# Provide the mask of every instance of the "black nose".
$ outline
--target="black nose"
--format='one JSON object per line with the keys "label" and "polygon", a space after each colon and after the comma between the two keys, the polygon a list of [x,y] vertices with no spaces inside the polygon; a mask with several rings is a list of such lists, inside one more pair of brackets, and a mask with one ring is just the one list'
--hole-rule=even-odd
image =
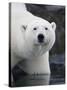
{"label": "black nose", "polygon": [[44,35],[43,34],[39,34],[38,36],[38,40],[41,44],[42,43],[44,39]]}

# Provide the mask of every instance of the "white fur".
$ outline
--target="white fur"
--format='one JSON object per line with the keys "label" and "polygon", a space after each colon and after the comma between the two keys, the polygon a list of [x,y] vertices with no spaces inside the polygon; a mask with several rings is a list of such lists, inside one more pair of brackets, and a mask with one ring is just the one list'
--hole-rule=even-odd
{"label": "white fur", "polygon": [[[33,15],[25,9],[25,6],[22,5],[24,4],[12,4],[11,13],[11,66],[12,68],[20,61],[24,59],[25,59],[23,64],[21,68],[26,72],[30,74],[35,74],[33,73],[38,74],[36,73],[41,74],[50,74],[49,59],[49,51],[52,47],[55,41],[55,34],[56,24],[54,22],[50,23],[46,20],[43,19],[39,17],[37,17]],[[44,35],[45,39],[44,38],[44,43],[42,44],[39,43],[37,38],[40,33]],[[37,27],[37,30],[33,30],[34,27]],[[48,30],[45,30],[45,27],[48,27]],[[26,29],[24,30],[23,26],[25,26]],[[23,10],[23,6],[24,8]],[[20,7],[20,11],[19,9]]]}

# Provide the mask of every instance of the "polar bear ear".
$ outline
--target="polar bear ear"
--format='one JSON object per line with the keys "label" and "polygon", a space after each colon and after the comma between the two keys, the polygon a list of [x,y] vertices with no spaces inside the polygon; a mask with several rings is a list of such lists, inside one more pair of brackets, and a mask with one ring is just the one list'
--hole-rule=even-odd
{"label": "polar bear ear", "polygon": [[51,24],[53,30],[56,30],[56,24],[57,23],[53,22]]}
{"label": "polar bear ear", "polygon": [[27,25],[22,25],[21,28],[24,32],[25,31],[27,27]]}

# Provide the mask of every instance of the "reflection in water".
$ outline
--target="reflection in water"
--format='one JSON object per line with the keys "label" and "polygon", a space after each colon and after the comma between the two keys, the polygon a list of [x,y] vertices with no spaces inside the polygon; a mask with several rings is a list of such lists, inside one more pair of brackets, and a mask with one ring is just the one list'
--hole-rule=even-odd
{"label": "reflection in water", "polygon": [[51,71],[51,75],[46,75],[48,74],[44,75],[45,74],[39,75],[40,74],[34,75],[29,75],[23,71],[21,71],[23,70],[19,68],[19,65],[16,65],[12,72],[13,72],[14,80],[16,82],[12,83],[12,86],[17,86],[15,87],[20,86],[31,86],[44,85],[50,85],[63,84],[65,83],[65,66],[64,59],[65,61],[64,56],[65,55],[57,55],[55,56],[50,58],[50,65]]}
{"label": "reflection in water", "polygon": [[12,86],[31,86],[44,85],[50,85],[63,84],[65,83],[65,80],[63,76],[59,75],[50,75],[52,76],[48,75],[28,75],[26,76],[22,76],[22,79],[21,77],[17,80],[16,80],[14,85]]}
{"label": "reflection in water", "polygon": [[43,85],[48,85],[50,80],[50,75],[29,75],[25,76],[17,81],[16,84],[16,86],[30,86]]}

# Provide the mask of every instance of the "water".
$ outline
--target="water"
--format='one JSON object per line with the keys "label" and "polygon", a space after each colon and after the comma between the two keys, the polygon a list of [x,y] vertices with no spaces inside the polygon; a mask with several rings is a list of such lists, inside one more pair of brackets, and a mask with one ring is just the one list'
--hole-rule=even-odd
{"label": "water", "polygon": [[64,76],[60,75],[26,75],[28,76],[23,76],[18,79],[15,83],[14,86],[20,87],[21,86],[34,86],[47,85],[51,85],[64,84],[65,82]]}
{"label": "water", "polygon": [[45,74],[47,75],[44,74],[40,75],[36,74],[38,75],[29,75],[23,71],[18,67],[18,65],[13,69],[13,73],[15,82],[13,84],[14,87],[25,86],[33,86],[46,85],[53,85],[64,84],[65,82],[65,62],[64,64],[65,61],[64,54],[62,55],[57,55],[50,57],[50,61],[51,75]]}

